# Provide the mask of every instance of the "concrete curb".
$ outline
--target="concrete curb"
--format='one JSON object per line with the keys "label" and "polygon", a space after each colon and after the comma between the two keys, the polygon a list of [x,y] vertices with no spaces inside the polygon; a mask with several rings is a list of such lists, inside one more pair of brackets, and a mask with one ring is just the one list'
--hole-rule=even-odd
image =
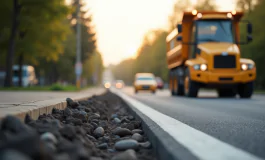
{"label": "concrete curb", "polygon": [[180,144],[176,142],[173,138],[154,122],[152,120],[137,109],[129,102],[122,98],[123,97],[118,94],[120,93],[113,91],[115,90],[110,90],[112,93],[120,97],[124,103],[126,103],[129,107],[128,109],[131,114],[138,120],[142,121],[142,127],[144,131],[152,145],[154,153],[155,153],[158,160],[198,160],[198,158],[196,157],[188,150]]}
{"label": "concrete curb", "polygon": [[[67,107],[66,96],[65,98],[61,98],[46,100],[29,103],[22,104],[13,106],[14,105],[8,106],[10,107],[2,107],[2,109],[0,113],[0,120],[6,116],[7,115],[11,115],[15,116],[21,120],[23,122],[26,115],[27,114],[28,114],[32,117],[31,118],[35,120],[38,119],[39,115],[45,114],[49,114],[51,113],[53,108],[61,109],[61,110],[66,108]],[[71,98],[75,101],[78,101],[87,99],[95,95],[99,95],[104,93],[105,91],[105,89],[99,89],[98,91],[91,93],[85,93],[82,95],[81,95],[74,97],[69,97]]]}

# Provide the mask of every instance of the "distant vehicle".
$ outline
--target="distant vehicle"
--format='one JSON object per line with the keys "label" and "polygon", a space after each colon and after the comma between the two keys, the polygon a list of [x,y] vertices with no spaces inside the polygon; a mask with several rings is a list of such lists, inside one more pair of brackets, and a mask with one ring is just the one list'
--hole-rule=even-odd
{"label": "distant vehicle", "polygon": [[157,85],[158,90],[159,89],[163,89],[164,87],[164,83],[162,79],[159,77],[154,78],[156,79]]}
{"label": "distant vehicle", "polygon": [[123,80],[116,80],[115,82],[115,86],[117,89],[121,89],[124,88],[125,84]]}
{"label": "distant vehicle", "polygon": [[134,85],[135,93],[139,93],[137,92],[141,90],[148,91],[152,91],[150,92],[155,93],[157,88],[157,82],[156,82],[154,74],[150,73],[137,73],[135,76]]}
{"label": "distant vehicle", "polygon": [[230,12],[208,11],[200,11],[194,10],[192,11],[183,13],[182,23],[178,24],[174,30],[170,32],[166,39],[167,47],[167,63],[169,71],[169,84],[172,95],[185,95],[189,97],[197,97],[200,88],[213,88],[217,90],[220,97],[235,97],[238,93],[241,98],[250,98],[253,93],[254,82],[256,78],[256,70],[255,61],[248,59],[242,57],[240,48],[241,44],[246,44],[252,41],[252,25],[246,20],[241,21],[246,24],[246,31],[245,42],[240,41],[240,21],[243,16],[243,12],[232,11]]}
{"label": "distant vehicle", "polygon": [[108,89],[112,87],[110,86],[112,86],[110,81],[105,81],[104,83],[104,87]]}
{"label": "distant vehicle", "polygon": [[[33,66],[27,65],[23,65],[22,68],[22,86],[25,87],[36,85],[38,82],[38,81],[35,74],[35,70]],[[13,84],[14,86],[18,86],[19,84],[19,65],[14,65],[13,68],[13,79],[12,77]]]}

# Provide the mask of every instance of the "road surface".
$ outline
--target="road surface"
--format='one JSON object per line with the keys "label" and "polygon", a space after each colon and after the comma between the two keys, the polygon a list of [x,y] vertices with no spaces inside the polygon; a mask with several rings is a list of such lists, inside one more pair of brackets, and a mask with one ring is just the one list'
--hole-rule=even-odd
{"label": "road surface", "polygon": [[123,92],[129,95],[147,105],[160,112],[178,120],[192,127],[216,138],[222,141],[260,157],[265,158],[265,96],[261,95],[254,95],[252,99],[242,99],[236,98],[229,99],[222,98],[224,99],[217,98],[217,94],[214,92],[200,92],[199,97],[200,98],[194,99],[183,97],[174,97],[170,96],[170,92],[167,90],[159,91],[154,95],[150,93],[139,93],[135,95],[132,88],[128,87],[123,89]]}

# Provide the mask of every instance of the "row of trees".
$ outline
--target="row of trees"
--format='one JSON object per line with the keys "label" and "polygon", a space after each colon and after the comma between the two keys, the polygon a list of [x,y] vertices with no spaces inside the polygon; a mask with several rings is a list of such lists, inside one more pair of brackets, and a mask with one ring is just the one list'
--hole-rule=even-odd
{"label": "row of trees", "polygon": [[[81,38],[82,46],[81,51],[82,63],[86,66],[90,67],[88,72],[84,72],[83,77],[91,81],[91,77],[95,71],[101,72],[103,67],[101,55],[96,48],[96,40],[94,28],[91,22],[92,20],[92,15],[86,10],[84,10],[85,3],[83,1],[71,0],[69,4],[66,4],[65,0],[48,1],[46,0],[4,0],[0,2],[0,16],[1,20],[0,27],[0,68],[4,68],[6,73],[5,84],[7,87],[12,85],[12,66],[15,64],[23,65],[24,64],[29,64],[34,66],[39,80],[44,80],[44,84],[51,84],[60,81],[66,81],[71,83],[75,83],[75,74],[74,69],[76,54],[76,22],[77,14],[76,9],[78,2],[81,3]],[[94,63],[98,65],[89,66],[88,63]],[[84,70],[88,71],[85,67]]]}
{"label": "row of trees", "polygon": [[[120,79],[124,79],[127,83],[131,84],[133,79],[134,74],[137,72],[151,72],[158,76],[162,77],[166,82],[168,79],[168,71],[166,61],[166,48],[165,43],[166,35],[175,28],[176,23],[181,20],[182,13],[187,7],[191,5],[190,1],[179,0],[174,7],[173,14],[169,18],[169,29],[165,31],[163,30],[158,30],[152,31],[147,33],[138,51],[138,55],[136,59],[128,59],[115,66],[111,66],[115,76]],[[241,10],[245,11],[245,15],[242,19],[248,19],[252,23],[254,28],[253,33],[253,42],[247,45],[243,45],[241,49],[242,53],[242,57],[251,58],[256,62],[257,70],[257,74],[256,87],[260,89],[265,89],[265,76],[264,72],[265,64],[265,53],[264,55],[265,47],[264,45],[265,41],[265,35],[264,28],[265,22],[261,20],[265,15],[265,10],[263,9],[265,6],[265,0],[237,0],[237,8]],[[196,4],[194,8],[198,10],[210,10],[217,9],[217,5],[213,1],[209,0],[199,0],[197,6]],[[246,28],[241,28],[244,33]],[[153,37],[152,39],[148,39],[148,37]]]}

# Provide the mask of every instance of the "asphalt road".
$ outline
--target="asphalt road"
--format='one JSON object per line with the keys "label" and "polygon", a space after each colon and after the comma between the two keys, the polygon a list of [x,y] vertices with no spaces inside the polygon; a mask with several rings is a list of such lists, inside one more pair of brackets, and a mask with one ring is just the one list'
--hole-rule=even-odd
{"label": "asphalt road", "polygon": [[183,97],[172,97],[168,90],[159,91],[154,95],[150,93],[139,93],[135,95],[132,88],[124,88],[123,91],[127,94],[162,113],[178,120],[192,127],[238,148],[240,148],[255,155],[265,159],[265,96],[261,95],[254,95],[252,99],[226,98],[220,99],[215,92],[208,92],[204,91],[199,93],[199,98],[194,99]]}

